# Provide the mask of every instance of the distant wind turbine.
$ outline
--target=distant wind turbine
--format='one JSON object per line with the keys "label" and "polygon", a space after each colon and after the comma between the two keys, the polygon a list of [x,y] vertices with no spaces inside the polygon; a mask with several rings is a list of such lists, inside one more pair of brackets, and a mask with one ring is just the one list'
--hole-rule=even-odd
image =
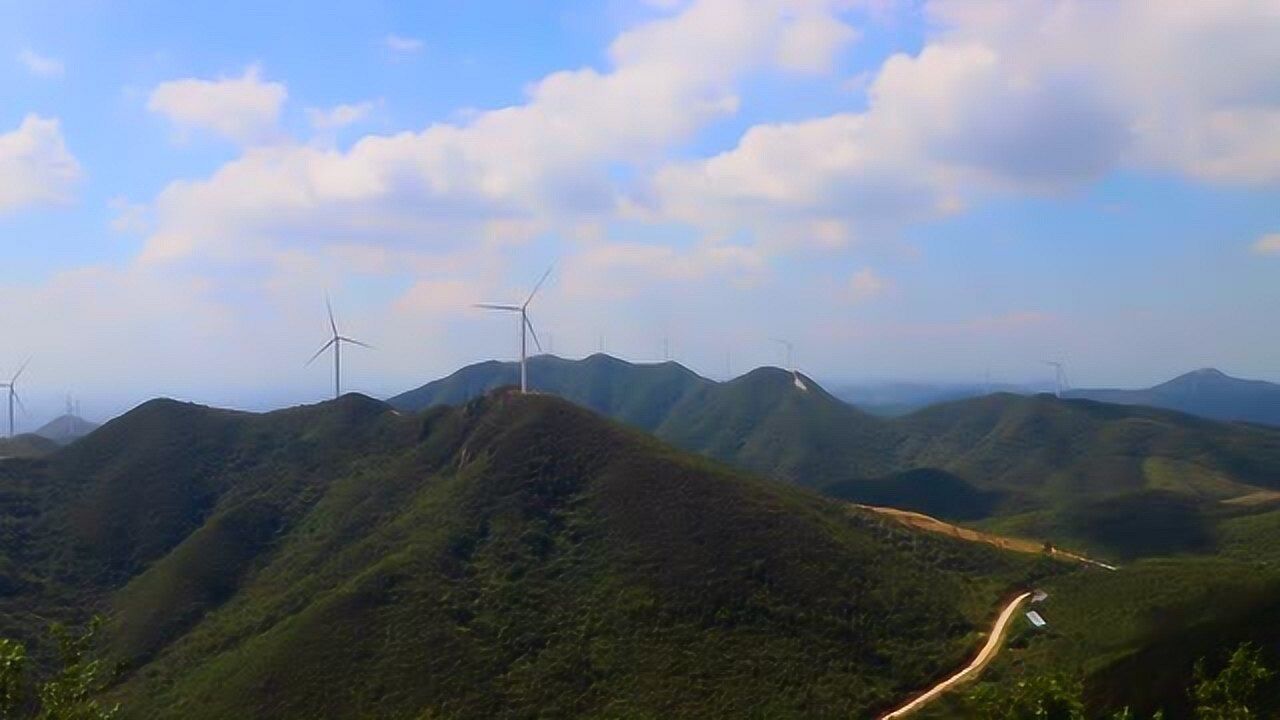
{"label": "distant wind turbine", "polygon": [[515,312],[520,313],[520,385],[522,394],[528,394],[527,371],[527,338],[531,335],[536,346],[541,353],[542,348],[528,315],[527,308],[553,270],[554,265],[546,270],[522,305],[484,304],[476,304],[475,307],[489,310]]}
{"label": "distant wind turbine", "polygon": [[792,343],[783,339],[774,338],[773,341],[783,346],[785,350],[786,369],[790,371],[794,372],[793,355],[794,347]]}
{"label": "distant wind turbine", "polygon": [[1070,385],[1065,368],[1065,364],[1057,361],[1045,361],[1045,364],[1055,369],[1056,396],[1061,398],[1064,392],[1070,388]]}
{"label": "distant wind turbine", "polygon": [[785,353],[787,369],[793,376],[793,382],[796,388],[807,393],[808,388],[801,378],[794,365],[793,357],[794,347],[790,341],[782,339],[774,338],[774,342],[778,343],[785,348]]}
{"label": "distant wind turbine", "polygon": [[30,361],[30,357],[18,370],[8,383],[0,383],[0,388],[6,388],[8,391],[8,402],[9,438],[15,437],[15,400],[25,413],[26,409],[17,393],[16,384],[18,380],[24,372]]}
{"label": "distant wind turbine", "polygon": [[369,344],[343,336],[339,333],[329,297],[326,295],[326,304],[332,332],[332,338],[323,346],[307,361],[306,366],[311,364],[332,346],[334,353],[335,389],[335,399],[341,397],[341,343],[347,343],[370,349],[374,349]]}

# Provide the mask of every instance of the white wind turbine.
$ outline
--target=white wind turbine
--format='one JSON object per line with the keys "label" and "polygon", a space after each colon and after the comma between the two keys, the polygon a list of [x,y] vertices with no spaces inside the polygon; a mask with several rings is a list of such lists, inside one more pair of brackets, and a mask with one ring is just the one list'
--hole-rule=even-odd
{"label": "white wind turbine", "polygon": [[15,437],[15,400],[25,413],[26,409],[16,391],[16,383],[27,367],[30,361],[30,357],[18,370],[8,383],[0,383],[0,388],[6,388],[8,391],[8,402],[9,438]]}
{"label": "white wind turbine", "polygon": [[335,391],[335,399],[341,397],[341,343],[347,343],[370,349],[374,349],[370,345],[354,339],[343,336],[339,333],[329,297],[326,295],[326,304],[332,332],[332,338],[323,346],[307,361],[306,366],[311,364],[332,346],[334,353]]}
{"label": "white wind turbine", "polygon": [[1045,364],[1055,369],[1056,396],[1061,398],[1064,391],[1069,389],[1070,386],[1066,372],[1064,363],[1056,361],[1045,361]]}
{"label": "white wind turbine", "polygon": [[793,356],[794,347],[792,343],[783,339],[774,338],[773,341],[779,344],[785,348],[785,355],[786,369],[794,373]]}
{"label": "white wind turbine", "polygon": [[512,312],[518,312],[520,316],[520,385],[522,394],[527,394],[528,390],[527,375],[527,336],[532,335],[535,345],[541,353],[542,348],[529,318],[527,308],[543,284],[551,273],[554,266],[547,269],[522,305],[486,304],[476,304],[475,307],[490,310]]}
{"label": "white wind turbine", "polygon": [[797,389],[807,392],[808,388],[802,380],[795,368],[793,358],[794,346],[789,340],[774,338],[774,342],[778,343],[785,348],[786,368],[793,376],[793,382]]}

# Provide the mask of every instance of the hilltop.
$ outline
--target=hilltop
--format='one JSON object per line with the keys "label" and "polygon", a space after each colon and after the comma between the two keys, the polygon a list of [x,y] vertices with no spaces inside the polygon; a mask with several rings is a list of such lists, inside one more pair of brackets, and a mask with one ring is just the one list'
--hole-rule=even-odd
{"label": "hilltop", "polygon": [[[1115,557],[1212,548],[1212,518],[1205,515],[1222,501],[1280,487],[1280,430],[1251,425],[1215,422],[1174,411],[1041,395],[996,394],[940,404],[897,418],[877,418],[843,402],[802,374],[806,391],[795,387],[791,372],[763,367],[727,383],[716,383],[672,365],[634,365],[600,355],[575,362],[550,358],[530,372],[538,387],[639,427],[673,444],[767,476],[858,502],[887,504],[957,520],[993,522],[1001,530],[1078,545]],[[500,382],[515,365],[485,362],[390,402],[410,410],[417,402],[444,403]],[[657,385],[669,389],[658,395],[647,390]],[[1160,542],[1138,541],[1150,537],[1166,538]]]}
{"label": "hilltop", "polygon": [[907,529],[795,488],[762,480],[683,453],[557,398],[500,393],[410,416],[364,396],[261,415],[153,400],[52,456],[0,465],[0,525],[20,541],[3,544],[0,629],[35,641],[34,615],[72,620],[94,609],[109,611],[108,651],[125,672],[112,692],[132,717],[523,717],[528,715],[738,717],[754,712],[783,717],[868,716],[963,660],[1001,593],[1043,571],[1034,560]]}
{"label": "hilltop", "polygon": [[[553,394],[621,422],[637,427],[677,446],[801,485],[820,486],[836,468],[870,473],[890,469],[880,444],[889,441],[879,432],[886,424],[831,396],[812,379],[777,368],[761,368],[722,384],[703,378],[677,363],[633,364],[601,353],[576,361],[541,355],[530,360],[530,382],[532,390]],[[467,367],[447,377],[390,399],[388,403],[407,412],[464,402],[486,391],[514,382],[519,365],[492,361]],[[794,382],[798,376],[809,390],[801,391]]]}
{"label": "hilltop", "polygon": [[10,438],[0,438],[0,459],[9,458],[30,458],[43,456],[53,452],[58,449],[59,443],[37,434],[23,434]]}
{"label": "hilltop", "polygon": [[65,445],[91,433],[100,426],[74,414],[68,413],[54,419],[33,433],[51,440],[61,445]]}
{"label": "hilltop", "polygon": [[1250,422],[1280,427],[1280,385],[1263,381],[1247,380],[1232,377],[1216,369],[1208,368],[1191,372],[1151,388],[1138,390],[1084,389],[1070,391],[1066,396],[1127,405],[1140,405],[1170,409],[1216,420]]}

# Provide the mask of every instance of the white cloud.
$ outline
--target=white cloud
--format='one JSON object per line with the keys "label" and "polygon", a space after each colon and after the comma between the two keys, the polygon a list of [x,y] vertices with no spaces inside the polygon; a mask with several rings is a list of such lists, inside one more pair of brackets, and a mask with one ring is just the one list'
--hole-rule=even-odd
{"label": "white cloud", "polygon": [[31,114],[26,116],[17,129],[0,135],[0,214],[35,204],[68,202],[71,198],[73,189],[82,176],[81,166],[66,147],[59,120]]}
{"label": "white cloud", "polygon": [[1267,255],[1280,255],[1280,233],[1270,233],[1264,235],[1255,242],[1253,247],[1255,253]]}
{"label": "white cloud", "polygon": [[842,224],[852,235],[897,228],[913,220],[955,212],[993,193],[1045,193],[1078,187],[1121,167],[1170,172],[1206,182],[1269,183],[1280,181],[1280,71],[1280,4],[1273,0],[1229,0],[1171,6],[1157,0],[1098,3],[1075,0],[1034,0],[1013,5],[995,0],[937,0],[926,7],[934,29],[920,53],[887,58],[867,87],[868,109],[789,123],[760,125],[746,130],[736,147],[717,156],[673,163],[659,171],[641,207],[646,217],[687,222],[720,237],[744,230],[773,245],[814,244],[819,228]]}
{"label": "white cloud", "polygon": [[238,143],[252,144],[271,139],[276,134],[280,113],[287,96],[287,89],[282,83],[262,81],[258,66],[249,66],[241,77],[212,80],[189,78],[160,83],[150,94],[147,107],[151,111],[163,115],[181,129],[195,128],[208,130]]}
{"label": "white cloud", "polygon": [[782,35],[778,49],[778,63],[785,68],[807,72],[828,72],[837,53],[858,37],[858,31],[827,12],[814,12],[806,14],[792,21]]}
{"label": "white cloud", "polygon": [[[609,48],[610,69],[583,68],[552,73],[527,87],[525,103],[474,114],[465,123],[437,123],[417,132],[366,136],[344,151],[288,144],[252,148],[205,180],[174,182],[155,201],[157,229],[147,246],[147,260],[177,259],[197,252],[270,255],[271,246],[370,241],[389,244],[454,247],[519,229],[524,237],[552,228],[579,228],[616,216],[620,193],[609,172],[617,165],[651,166],[702,127],[737,111],[736,83],[749,70],[775,64],[791,29],[798,22],[823,23],[825,0],[701,0],[673,15],[642,24],[619,35]],[[207,125],[223,119],[219,113],[195,112]],[[258,114],[273,120],[284,94],[282,86],[270,113]],[[196,85],[202,98],[209,94],[209,83],[185,80]],[[258,87],[255,72],[236,83]],[[840,45],[839,39],[825,42],[826,53]]]}
{"label": "white cloud", "polygon": [[420,52],[424,48],[424,44],[422,40],[415,38],[402,36],[394,34],[389,34],[384,39],[384,45],[390,50],[394,52],[407,54]]}
{"label": "white cloud", "polygon": [[17,57],[18,61],[33,75],[45,78],[61,78],[65,72],[64,62],[54,58],[44,56],[28,48],[20,51]]}
{"label": "white cloud", "polygon": [[566,261],[561,284],[568,296],[621,299],[632,296],[656,283],[697,283],[713,278],[731,280],[743,285],[758,281],[767,268],[765,258],[754,249],[739,246],[704,244],[683,251],[667,245],[620,242],[603,242],[589,245]]}
{"label": "white cloud", "polygon": [[334,131],[365,120],[372,112],[374,108],[374,103],[369,101],[353,104],[342,104],[326,109],[310,108],[306,113],[313,128],[319,131]]}
{"label": "white cloud", "polygon": [[848,284],[849,295],[855,302],[870,299],[881,295],[890,289],[891,285],[890,281],[879,275],[872,268],[864,268],[851,275]]}

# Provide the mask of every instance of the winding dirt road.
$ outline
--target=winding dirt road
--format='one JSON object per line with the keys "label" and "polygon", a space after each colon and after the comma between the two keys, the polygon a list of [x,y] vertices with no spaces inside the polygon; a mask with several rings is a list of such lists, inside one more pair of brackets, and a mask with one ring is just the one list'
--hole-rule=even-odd
{"label": "winding dirt road", "polygon": [[891,720],[904,717],[924,706],[955,686],[975,677],[994,659],[1002,645],[1009,624],[1017,614],[1022,605],[1030,598],[1032,593],[1026,591],[1012,600],[1002,611],[998,617],[985,644],[976,657],[964,668],[913,699],[898,709],[882,716],[880,720]]}

